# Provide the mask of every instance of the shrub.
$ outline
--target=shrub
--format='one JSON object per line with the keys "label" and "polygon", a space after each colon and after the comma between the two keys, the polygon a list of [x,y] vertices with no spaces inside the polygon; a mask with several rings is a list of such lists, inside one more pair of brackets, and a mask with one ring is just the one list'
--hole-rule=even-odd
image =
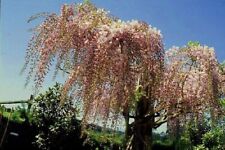
{"label": "shrub", "polygon": [[202,140],[205,147],[210,149],[217,150],[225,150],[225,131],[221,128],[217,128],[215,129],[210,131],[203,135],[203,136]]}
{"label": "shrub", "polygon": [[208,150],[208,148],[206,148],[203,144],[199,144],[201,145],[194,146],[194,150]]}
{"label": "shrub", "polygon": [[41,94],[34,99],[31,108],[31,110],[33,114],[33,120],[34,124],[38,127],[38,133],[35,138],[36,139],[34,143],[38,146],[38,148],[45,150],[49,149],[53,149],[60,146],[60,141],[64,140],[62,138],[67,135],[70,131],[74,131],[76,127],[72,123],[75,122],[75,117],[76,111],[70,98],[66,96],[66,100],[64,104],[60,104],[61,94],[60,95],[61,89],[61,88],[60,84],[56,83],[53,88],[49,88],[44,94]]}

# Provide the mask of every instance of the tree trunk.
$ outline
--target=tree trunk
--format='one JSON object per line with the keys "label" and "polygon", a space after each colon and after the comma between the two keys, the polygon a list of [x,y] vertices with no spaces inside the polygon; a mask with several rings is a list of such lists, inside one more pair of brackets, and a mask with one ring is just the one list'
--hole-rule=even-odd
{"label": "tree trunk", "polygon": [[134,133],[134,141],[133,146],[135,150],[151,150],[152,144],[152,124],[145,121],[140,120],[136,119],[138,120],[135,120]]}
{"label": "tree trunk", "polygon": [[129,111],[127,110],[125,110],[123,114],[124,115],[125,123],[125,135],[124,142],[123,145],[125,150],[127,146],[127,144],[129,141],[129,139],[132,133],[131,132],[130,126],[129,123]]}
{"label": "tree trunk", "polygon": [[151,150],[152,148],[152,132],[154,121],[154,115],[149,116],[151,117],[146,118],[146,115],[149,114],[154,114],[154,108],[153,106],[148,99],[144,96],[138,101],[136,112],[136,117],[134,121],[134,128],[133,135],[134,133],[133,149],[136,150]]}

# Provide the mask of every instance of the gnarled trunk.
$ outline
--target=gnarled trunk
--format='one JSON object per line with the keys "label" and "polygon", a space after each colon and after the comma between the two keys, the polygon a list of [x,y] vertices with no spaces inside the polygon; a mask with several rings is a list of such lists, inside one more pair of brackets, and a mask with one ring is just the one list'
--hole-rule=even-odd
{"label": "gnarled trunk", "polygon": [[139,119],[135,119],[134,128],[134,139],[133,148],[136,150],[151,150],[152,144],[152,123],[148,122],[150,121],[146,121]]}
{"label": "gnarled trunk", "polygon": [[[152,103],[144,95],[137,104],[136,115],[134,122],[133,135],[134,133],[133,145],[133,149],[136,150],[151,150],[152,148],[152,131],[154,123],[154,115],[148,115],[149,114],[154,114],[154,108]],[[147,115],[149,117],[146,117]]]}

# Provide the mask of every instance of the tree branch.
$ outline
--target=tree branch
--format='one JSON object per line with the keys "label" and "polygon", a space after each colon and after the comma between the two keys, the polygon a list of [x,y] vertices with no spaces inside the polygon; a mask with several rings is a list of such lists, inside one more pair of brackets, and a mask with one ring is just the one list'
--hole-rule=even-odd
{"label": "tree branch", "polygon": [[[172,119],[177,117],[183,113],[183,111],[181,108],[179,111],[171,116],[169,114],[169,118],[167,114],[163,119],[162,121],[161,118],[162,120],[162,116],[158,121],[154,122],[154,123],[153,127],[156,129],[157,128],[168,121],[168,119]],[[186,112],[185,113],[185,114],[190,113],[192,113],[188,111]]]}
{"label": "tree branch", "polygon": [[71,73],[67,71],[60,66],[58,67],[59,69],[60,70],[68,74],[69,74]]}

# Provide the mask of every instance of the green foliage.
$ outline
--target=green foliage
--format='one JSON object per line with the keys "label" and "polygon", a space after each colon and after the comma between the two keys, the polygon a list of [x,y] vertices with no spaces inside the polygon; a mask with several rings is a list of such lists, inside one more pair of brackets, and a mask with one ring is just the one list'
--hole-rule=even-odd
{"label": "green foliage", "polygon": [[153,141],[152,148],[153,150],[166,149],[172,149],[176,148],[174,147],[175,145],[173,144],[175,144],[173,139],[170,138],[172,137],[167,136],[169,135],[163,132],[161,133],[155,133],[154,131],[153,136]]}
{"label": "green foliage", "polygon": [[136,85],[136,88],[134,92],[134,95],[131,102],[130,103],[130,107],[129,107],[131,112],[133,112],[134,113],[137,106],[137,104],[141,98],[141,97],[146,95],[146,94],[142,88],[143,88],[138,82],[138,85]]}
{"label": "green foliage", "polygon": [[138,85],[137,84],[136,89],[134,93],[136,103],[137,102],[139,101],[141,97],[146,96],[146,94],[142,88],[144,88],[140,85]]}
{"label": "green foliage", "polygon": [[0,106],[0,114],[4,115],[3,116],[3,117],[8,118],[9,118],[9,120],[19,123],[23,123],[21,122],[32,120],[31,118],[31,114],[29,112],[25,107],[23,104],[21,108],[21,106],[16,107],[15,109],[11,108],[12,109],[7,109],[6,107],[2,106]]}
{"label": "green foliage", "polygon": [[196,41],[189,41],[187,45],[189,47],[200,46],[200,42]]}
{"label": "green foliage", "polygon": [[214,129],[210,131],[205,134],[204,134],[202,139],[203,141],[203,145],[207,148],[215,150],[224,150],[225,148],[225,133],[224,129],[220,128],[215,128],[217,129]]}
{"label": "green foliage", "polygon": [[173,141],[168,139],[165,141],[158,140],[154,141],[153,142],[153,146],[156,145],[163,147],[171,147],[173,145]]}
{"label": "green foliage", "polygon": [[200,145],[194,146],[194,148],[192,149],[197,150],[208,150],[208,148],[207,148],[202,144]]}
{"label": "green foliage", "polygon": [[93,140],[99,143],[105,144],[109,143],[118,145],[122,145],[123,138],[124,138],[123,134],[117,133],[112,133],[105,131],[97,131],[89,129],[84,132]]}
{"label": "green foliage", "polygon": [[13,111],[11,118],[10,119],[16,122],[21,123],[25,121],[25,120],[26,119],[21,117],[21,113],[17,111],[15,111],[14,113]]}
{"label": "green foliage", "polygon": [[192,148],[192,144],[188,130],[185,130],[184,132],[178,141],[176,141],[176,149],[180,149],[191,150]]}
{"label": "green foliage", "polygon": [[91,4],[91,0],[84,0],[83,3],[86,4]]}
{"label": "green foliage", "polygon": [[219,68],[223,75],[225,73],[225,69],[224,71],[225,67],[225,62],[224,60],[221,64],[220,62]]}
{"label": "green foliage", "polygon": [[220,104],[225,110],[225,98],[221,99],[220,100]]}
{"label": "green foliage", "polygon": [[220,65],[223,67],[225,67],[225,61],[223,61]]}
{"label": "green foliage", "polygon": [[61,93],[61,88],[60,84],[56,83],[56,84],[53,88],[49,88],[44,94],[40,94],[39,96],[35,98],[32,104],[31,108],[33,116],[34,122],[37,125],[39,132],[36,138],[35,144],[41,149],[45,150],[46,149],[50,149],[50,147],[52,147],[57,146],[59,138],[63,135],[63,136],[67,135],[71,131],[75,130],[75,126],[72,125],[76,118],[75,117],[76,111],[69,97],[65,97],[67,99],[64,104],[60,104],[61,96],[60,91]]}
{"label": "green foliage", "polygon": [[225,133],[224,126],[219,125],[218,124],[216,129],[210,127],[206,122],[207,121],[198,122],[194,121],[196,122],[189,122],[186,126],[185,130],[183,131],[182,135],[178,141],[176,141],[176,149],[187,150],[225,150]]}
{"label": "green foliage", "polygon": [[202,143],[202,138],[205,133],[209,130],[209,127],[204,122],[200,123],[202,122],[198,122],[194,123],[190,123],[190,126],[189,124],[188,130],[191,142],[194,146],[199,144]]}
{"label": "green foliage", "polygon": [[191,121],[187,123],[184,127],[184,129],[181,134],[181,136],[176,142],[176,149],[183,150],[183,149],[188,150],[197,149],[201,150],[202,138],[206,132],[207,133],[210,129],[210,128],[206,122],[206,121],[203,120],[199,122],[200,121],[194,120],[196,121]]}

